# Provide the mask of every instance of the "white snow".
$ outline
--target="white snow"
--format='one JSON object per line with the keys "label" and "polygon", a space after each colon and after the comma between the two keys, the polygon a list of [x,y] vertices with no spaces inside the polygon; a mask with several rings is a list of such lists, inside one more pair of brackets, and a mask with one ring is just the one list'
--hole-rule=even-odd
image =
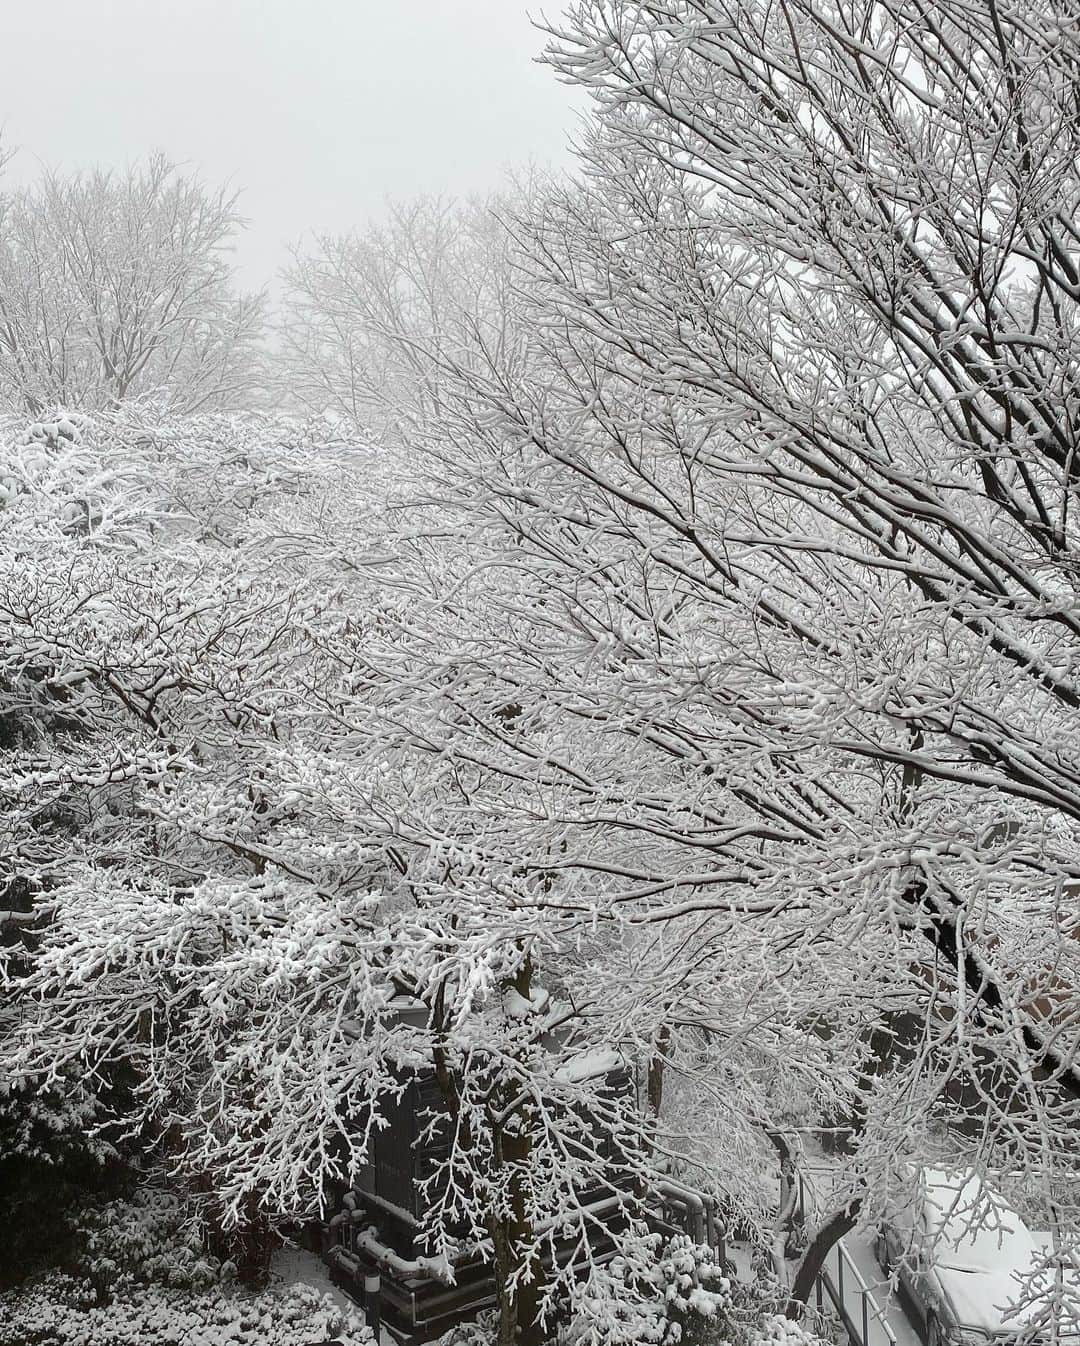
{"label": "white snow", "polygon": [[278,1250],[273,1256],[271,1266],[271,1282],[287,1286],[296,1283],[302,1283],[310,1286],[329,1297],[338,1308],[345,1312],[358,1313],[358,1306],[334,1283],[324,1262],[316,1254],[300,1248],[289,1247]]}
{"label": "white snow", "polygon": [[579,1055],[555,1071],[555,1079],[563,1083],[581,1083],[601,1076],[618,1069],[622,1063],[621,1055],[613,1050],[596,1050]]}

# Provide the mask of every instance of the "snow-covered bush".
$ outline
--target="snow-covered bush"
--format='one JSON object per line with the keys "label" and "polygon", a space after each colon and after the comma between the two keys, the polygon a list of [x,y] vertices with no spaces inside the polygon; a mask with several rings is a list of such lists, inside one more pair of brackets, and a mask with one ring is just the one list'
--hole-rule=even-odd
{"label": "snow-covered bush", "polygon": [[458,1323],[437,1339],[431,1346],[491,1346],[497,1340],[498,1324],[498,1315],[494,1312],[487,1312],[479,1315],[476,1320]]}
{"label": "snow-covered bush", "polygon": [[0,1287],[53,1264],[67,1255],[77,1213],[89,1200],[101,1200],[118,1190],[125,1178],[125,1167],[116,1152],[95,1129],[102,1113],[96,1098],[78,1079],[68,1076],[52,1087],[44,1087],[34,1080],[0,1080]]}
{"label": "snow-covered bush", "polygon": [[[658,1280],[666,1279],[663,1296],[649,1301],[632,1279],[627,1280],[627,1266],[598,1268],[587,1291],[576,1302],[574,1316],[555,1339],[559,1346],[592,1342],[615,1343],[678,1342],[680,1346],[831,1346],[827,1339],[779,1313],[759,1317],[748,1304],[738,1305],[740,1286],[722,1276],[712,1260],[697,1260],[703,1250],[686,1242],[670,1246],[658,1266]],[[497,1338],[497,1316],[492,1313],[480,1315],[476,1321],[459,1324],[438,1339],[434,1346],[493,1346]],[[701,1284],[693,1285],[694,1267]]]}
{"label": "snow-covered bush", "polygon": [[135,1286],[105,1305],[93,1304],[94,1290],[87,1283],[61,1274],[52,1274],[19,1291],[0,1296],[0,1346],[301,1346],[334,1338],[346,1346],[365,1346],[373,1340],[359,1313],[341,1311],[326,1294],[302,1283],[251,1295],[218,1285],[200,1292]]}
{"label": "snow-covered bush", "polygon": [[116,1201],[85,1213],[76,1225],[79,1261],[74,1269],[94,1290],[99,1304],[146,1286],[184,1290],[204,1290],[232,1278],[229,1265],[205,1254],[203,1231],[199,1222],[174,1194],[145,1187],[124,1200]]}
{"label": "snow-covered bush", "polygon": [[53,1271],[0,1296],[0,1346],[299,1346],[336,1337],[345,1346],[362,1346],[371,1339],[360,1312],[342,1311],[320,1290],[300,1282],[248,1294],[235,1281],[235,1267],[205,1252],[203,1226],[188,1204],[169,1192],[147,1187],[127,1197],[83,1212],[76,1221],[73,1261],[66,1272]]}
{"label": "snow-covered bush", "polygon": [[780,1314],[776,1314],[765,1319],[758,1332],[754,1335],[753,1346],[825,1346],[824,1339],[810,1331],[803,1325]]}
{"label": "snow-covered bush", "polygon": [[707,1247],[694,1244],[690,1238],[681,1235],[662,1246],[659,1235],[646,1235],[640,1239],[636,1257],[618,1257],[596,1270],[572,1297],[570,1321],[561,1336],[562,1346],[637,1346],[644,1343],[668,1344],[695,1341],[702,1328],[718,1341],[726,1338],[726,1317],[733,1305],[731,1284]]}

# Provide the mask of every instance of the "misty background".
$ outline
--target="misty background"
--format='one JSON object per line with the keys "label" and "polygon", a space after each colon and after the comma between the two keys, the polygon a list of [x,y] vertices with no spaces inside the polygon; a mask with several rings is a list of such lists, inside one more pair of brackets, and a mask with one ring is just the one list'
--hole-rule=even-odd
{"label": "misty background", "polygon": [[6,147],[18,151],[2,175],[5,187],[32,184],[45,166],[67,172],[91,166],[124,167],[154,150],[198,170],[211,185],[227,181],[242,192],[240,207],[250,224],[238,240],[236,258],[241,286],[262,287],[288,259],[288,244],[314,232],[343,233],[383,215],[386,201],[427,193],[465,196],[498,188],[513,165],[561,166],[569,162],[568,140],[587,101],[535,61],[545,43],[541,14],[509,0],[417,0],[409,4],[353,0],[185,0],[180,4],[159,0],[55,0],[46,6],[7,6],[0,55],[0,122]]}

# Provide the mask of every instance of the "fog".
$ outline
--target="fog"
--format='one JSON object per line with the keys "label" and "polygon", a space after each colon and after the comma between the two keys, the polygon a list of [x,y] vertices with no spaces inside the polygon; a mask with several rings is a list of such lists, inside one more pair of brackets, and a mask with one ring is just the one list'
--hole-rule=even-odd
{"label": "fog", "polygon": [[381,212],[385,199],[427,192],[463,194],[495,188],[510,165],[566,163],[566,142],[584,102],[561,86],[548,69],[534,63],[545,42],[523,7],[512,0],[414,0],[409,4],[367,0],[185,0],[179,4],[156,0],[53,0],[46,6],[6,6],[0,52],[0,112],[5,144],[18,151],[4,175],[8,185],[33,179],[44,165],[66,169],[94,164],[123,165],[156,149],[199,167],[209,182],[228,180],[243,190],[242,207],[252,224],[239,245],[238,260],[245,285],[266,283],[286,258],[285,243],[308,231],[344,231]]}

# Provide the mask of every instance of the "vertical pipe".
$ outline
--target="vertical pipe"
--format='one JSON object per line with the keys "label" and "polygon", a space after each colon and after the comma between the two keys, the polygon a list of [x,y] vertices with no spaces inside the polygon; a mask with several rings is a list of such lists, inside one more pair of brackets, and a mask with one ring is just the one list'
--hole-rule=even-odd
{"label": "vertical pipe", "polygon": [[868,1292],[865,1287],[861,1292],[862,1306],[862,1338],[863,1346],[869,1346],[868,1337],[868,1317],[867,1296]]}
{"label": "vertical pipe", "polygon": [[380,1300],[381,1278],[377,1269],[372,1273],[367,1273],[364,1277],[364,1294],[366,1317],[369,1326],[373,1334],[376,1345],[380,1342],[381,1324],[381,1307]]}

